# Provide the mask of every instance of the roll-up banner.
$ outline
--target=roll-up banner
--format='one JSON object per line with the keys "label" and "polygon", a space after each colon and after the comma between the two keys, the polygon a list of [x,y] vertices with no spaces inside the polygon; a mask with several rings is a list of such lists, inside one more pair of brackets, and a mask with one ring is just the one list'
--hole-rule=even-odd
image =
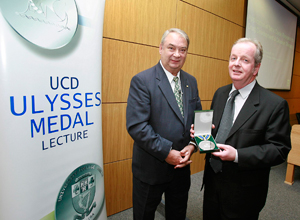
{"label": "roll-up banner", "polygon": [[102,146],[101,89],[102,35],[105,0],[0,0],[0,145],[0,173],[1,177],[0,186],[0,219],[45,220],[78,220],[107,219],[106,212],[104,188]]}

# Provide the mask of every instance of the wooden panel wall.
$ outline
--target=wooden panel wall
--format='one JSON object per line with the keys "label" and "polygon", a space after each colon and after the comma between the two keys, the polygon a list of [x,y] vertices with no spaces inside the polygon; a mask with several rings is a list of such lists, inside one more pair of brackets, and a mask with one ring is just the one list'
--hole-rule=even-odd
{"label": "wooden panel wall", "polygon": [[160,40],[163,32],[168,28],[176,26],[176,9],[178,2],[177,0],[166,0],[162,1],[156,0],[147,1],[143,0],[106,0],[104,24],[104,38],[109,38],[117,40],[126,41],[141,44],[156,46]]}
{"label": "wooden panel wall", "polygon": [[223,18],[204,10],[184,2],[179,2],[177,10],[177,21],[176,26],[181,29],[187,32],[191,40],[191,44],[189,49],[189,53],[212,57],[217,59],[221,59],[228,60],[229,55],[232,43],[237,39],[244,35],[244,27],[240,26],[228,21]]}
{"label": "wooden panel wall", "polygon": [[246,12],[245,1],[235,0],[228,0],[224,1],[216,0],[208,0],[204,1],[194,0],[185,0],[185,2],[189,3],[201,9],[209,12],[239,25],[241,26],[245,26],[244,20],[245,14],[242,10],[244,9]]}
{"label": "wooden panel wall", "polygon": [[[230,49],[233,42],[244,35],[244,17],[245,5],[244,0],[240,0],[233,8],[228,5],[216,0],[212,4],[212,0],[199,1],[161,0],[144,1],[140,0],[106,0],[104,23],[103,44],[102,94],[103,144],[105,187],[107,210],[108,215],[113,214],[132,207],[132,183],[131,162],[133,141],[126,131],[126,104],[129,90],[130,80],[135,74],[156,64],[160,58],[158,48],[162,34],[169,28],[176,27],[186,31],[191,41],[188,55],[184,69],[197,78],[200,95],[204,109],[209,109],[214,91],[219,87],[230,82],[227,68]],[[193,174],[204,169],[204,155],[196,154],[192,156],[193,162],[191,169]]]}
{"label": "wooden panel wall", "polygon": [[[102,74],[102,101],[104,170],[107,213],[110,215],[132,207],[132,183],[131,162],[133,141],[126,131],[126,104],[129,90],[130,80],[135,74],[156,64],[160,58],[158,48],[163,31],[175,27],[185,30],[191,39],[188,57],[183,69],[196,77],[203,109],[209,109],[213,94],[217,88],[231,82],[228,73],[228,59],[233,42],[244,36],[245,26],[245,14],[246,0],[162,0],[153,0],[149,1],[141,0],[106,0],[104,20]],[[297,42],[297,48],[294,72],[291,91],[285,92],[273,91],[287,99],[290,106],[291,114],[300,113],[300,39],[298,35]],[[192,158],[193,162],[191,168],[193,174],[204,169],[204,155],[194,154]]]}

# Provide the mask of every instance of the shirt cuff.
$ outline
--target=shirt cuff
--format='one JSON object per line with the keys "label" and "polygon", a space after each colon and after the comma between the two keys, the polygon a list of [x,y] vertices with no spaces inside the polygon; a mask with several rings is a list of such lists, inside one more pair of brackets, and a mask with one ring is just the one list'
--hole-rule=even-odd
{"label": "shirt cuff", "polygon": [[238,163],[238,151],[236,149],[236,154],[234,162],[237,163]]}
{"label": "shirt cuff", "polygon": [[194,150],[193,153],[197,152],[198,149],[196,143],[194,141],[190,141],[189,144],[189,145],[193,145],[194,146]]}

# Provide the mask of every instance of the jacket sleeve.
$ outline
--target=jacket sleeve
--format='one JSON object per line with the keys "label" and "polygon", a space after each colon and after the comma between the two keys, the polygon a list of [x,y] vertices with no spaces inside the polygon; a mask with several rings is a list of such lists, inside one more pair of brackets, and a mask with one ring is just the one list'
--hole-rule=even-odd
{"label": "jacket sleeve", "polygon": [[[238,163],[240,169],[250,169],[265,168],[277,165],[285,161],[289,152],[291,148],[291,144],[290,135],[291,129],[289,121],[289,109],[286,100],[283,100],[277,104],[267,120],[267,124],[264,129],[258,130],[254,130],[249,131],[248,136],[248,143],[252,141],[256,141],[257,145],[253,145],[246,147],[241,147],[238,151]],[[247,137],[245,140],[245,144],[247,144]],[[259,118],[256,123],[259,123]]]}
{"label": "jacket sleeve", "polygon": [[126,117],[126,125],[128,132],[135,142],[135,146],[140,147],[158,159],[164,161],[168,155],[172,147],[172,142],[162,137],[154,131],[149,121],[151,114],[151,108],[150,93],[147,87],[147,83],[145,78],[143,78],[143,75],[138,74],[132,78],[130,86],[129,94],[127,102]]}

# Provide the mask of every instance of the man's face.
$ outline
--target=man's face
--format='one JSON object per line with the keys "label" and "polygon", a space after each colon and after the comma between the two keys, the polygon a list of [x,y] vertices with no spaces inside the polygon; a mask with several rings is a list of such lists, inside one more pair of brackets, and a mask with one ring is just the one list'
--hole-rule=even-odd
{"label": "man's face", "polygon": [[256,78],[258,71],[260,67],[260,64],[255,67],[255,61],[254,57],[256,49],[256,47],[253,43],[249,42],[244,42],[236,44],[232,48],[228,67],[229,69],[229,74],[233,82],[233,83],[237,89],[240,89],[244,87],[250,83]]}
{"label": "man's face", "polygon": [[161,56],[161,61],[165,69],[175,76],[177,75],[177,74],[184,64],[187,54],[187,43],[186,39],[179,34],[177,33],[172,32],[167,35],[163,44],[160,44],[159,51],[159,52]]}

